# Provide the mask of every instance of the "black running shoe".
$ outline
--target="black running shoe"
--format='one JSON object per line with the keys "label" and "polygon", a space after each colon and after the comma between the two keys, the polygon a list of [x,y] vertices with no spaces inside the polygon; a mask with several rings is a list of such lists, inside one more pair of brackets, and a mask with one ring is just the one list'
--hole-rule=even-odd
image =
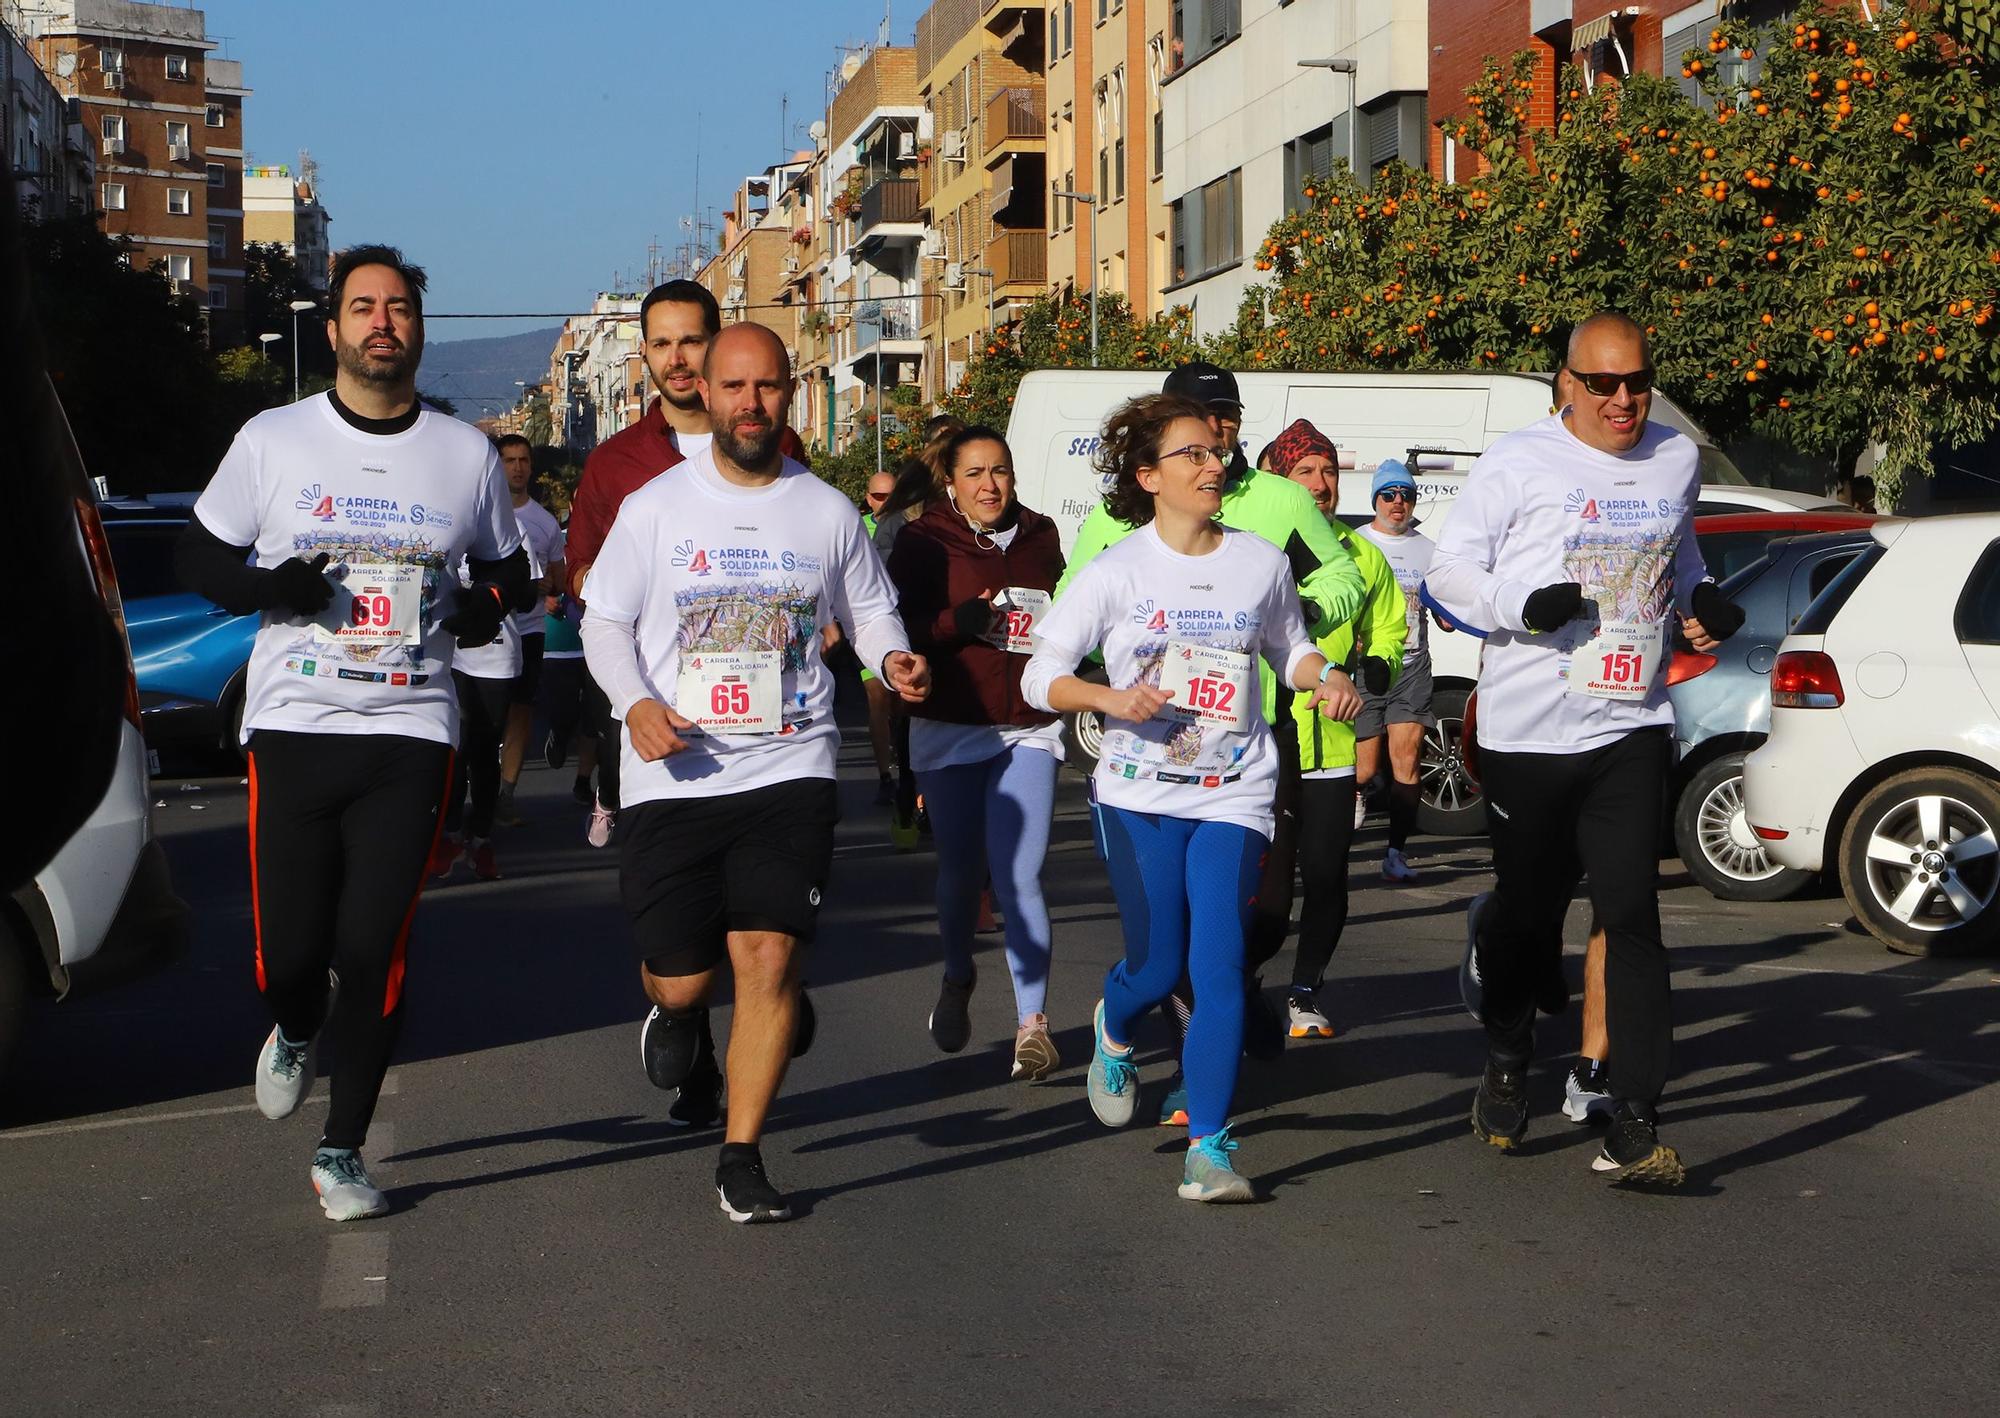
{"label": "black running shoe", "polygon": [[1659,1140],[1656,1126],[1629,1103],[1619,1103],[1613,1116],[1602,1151],[1591,1163],[1594,1172],[1605,1174],[1613,1184],[1627,1183],[1669,1187],[1682,1185],[1686,1179],[1686,1169],[1677,1151]]}
{"label": "black running shoe", "polygon": [[712,1057],[700,1061],[679,1088],[674,1101],[668,1108],[667,1119],[671,1126],[697,1128],[712,1126],[720,1120],[723,1077]]}
{"label": "black running shoe", "polygon": [[795,1059],[805,1056],[811,1048],[816,1036],[816,1014],[808,993],[802,983],[800,990],[791,1057]]}
{"label": "black running shoe", "polygon": [[642,1023],[642,1059],[649,1078],[656,1087],[666,1090],[677,1089],[688,1079],[704,1052],[712,1061],[714,1052],[706,1007],[671,1016],[655,1005]]}
{"label": "black running shoe", "polygon": [[768,1179],[760,1153],[754,1145],[726,1143],[716,1171],[716,1185],[722,1211],[734,1222],[741,1224],[787,1221],[792,1214],[787,1202]]}
{"label": "black running shoe", "polygon": [[1527,1112],[1525,1092],[1526,1062],[1511,1064],[1490,1057],[1483,1078],[1475,1095],[1471,1115],[1471,1128],[1481,1140],[1501,1149],[1512,1149],[1523,1139],[1527,1130]]}
{"label": "black running shoe", "polygon": [[1243,1052],[1249,1057],[1260,1062],[1272,1062],[1282,1057],[1288,1030],[1288,1024],[1261,989],[1261,976],[1249,976],[1246,982]]}
{"label": "black running shoe", "polygon": [[544,760],[550,769],[561,769],[567,758],[567,743],[551,729],[546,733],[542,747]]}

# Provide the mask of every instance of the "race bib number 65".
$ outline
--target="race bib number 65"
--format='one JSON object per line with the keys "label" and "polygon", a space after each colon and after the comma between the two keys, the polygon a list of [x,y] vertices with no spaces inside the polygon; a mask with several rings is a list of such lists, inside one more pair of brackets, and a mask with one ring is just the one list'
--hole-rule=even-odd
{"label": "race bib number 65", "polygon": [[1167,711],[1199,724],[1238,733],[1248,732],[1254,710],[1254,670],[1250,654],[1175,639],[1168,640],[1159,688],[1170,695]]}
{"label": "race bib number 65", "polygon": [[683,656],[677,681],[676,706],[678,712],[707,731],[736,734],[776,733],[780,730],[782,685],[779,651],[699,652]]}

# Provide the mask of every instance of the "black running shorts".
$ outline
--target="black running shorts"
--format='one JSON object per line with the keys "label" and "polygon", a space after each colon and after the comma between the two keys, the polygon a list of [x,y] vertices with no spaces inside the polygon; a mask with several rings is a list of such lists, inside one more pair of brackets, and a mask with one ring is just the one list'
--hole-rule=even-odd
{"label": "black running shorts", "polygon": [[544,656],[545,634],[538,633],[521,636],[522,660],[521,672],[513,679],[509,703],[513,705],[534,705],[537,699]]}
{"label": "black running shorts", "polygon": [[653,974],[668,978],[703,973],[725,959],[729,932],[773,932],[811,941],[831,860],[838,805],[834,780],[809,778],[713,797],[647,801],[619,812],[621,898],[632,924],[635,952]]}

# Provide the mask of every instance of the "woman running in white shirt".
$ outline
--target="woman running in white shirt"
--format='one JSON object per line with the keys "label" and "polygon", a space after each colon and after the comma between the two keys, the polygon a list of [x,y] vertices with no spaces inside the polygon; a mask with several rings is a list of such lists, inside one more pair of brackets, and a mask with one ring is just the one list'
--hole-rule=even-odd
{"label": "woman running in white shirt", "polygon": [[[1228,1116],[1242,1043],[1246,932],[1272,825],[1278,754],[1259,707],[1254,656],[1259,655],[1329,718],[1352,720],[1362,703],[1350,680],[1312,647],[1285,554],[1258,537],[1218,525],[1228,455],[1203,405],[1164,393],[1132,400],[1111,415],[1098,456],[1111,514],[1140,528],[1083,567],[1044,623],[1023,680],[1024,698],[1049,712],[1097,711],[1108,723],[1094,783],[1108,865],[1126,936],[1126,957],[1109,971],[1095,1017],[1096,1047],[1086,1083],[1094,1112],[1110,1127],[1130,1122],[1138,1095],[1131,1034],[1136,1021],[1168,995],[1185,970],[1197,999],[1182,1057],[1189,1097],[1189,1143],[1179,1195],[1197,1201],[1249,1201],[1254,1189],[1231,1167]],[[1110,685],[1094,685],[1073,674],[1085,655],[1101,646]]]}

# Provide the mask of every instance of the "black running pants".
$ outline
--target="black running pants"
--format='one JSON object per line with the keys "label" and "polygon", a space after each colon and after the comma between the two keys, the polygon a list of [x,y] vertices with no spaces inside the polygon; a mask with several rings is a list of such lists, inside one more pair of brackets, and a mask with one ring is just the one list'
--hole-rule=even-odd
{"label": "black running pants", "polygon": [[456,669],[452,671],[460,712],[460,748],[447,801],[444,830],[474,838],[489,838],[492,834],[500,784],[500,756],[514,681],[476,677]]}
{"label": "black running pants", "polygon": [[596,795],[601,807],[613,812],[619,809],[620,766],[622,747],[622,722],[614,716],[608,697],[586,670],[583,683],[583,722],[585,730],[597,738],[599,744]]}
{"label": "black running pants", "polygon": [[1303,893],[1292,983],[1295,987],[1318,988],[1339,942],[1348,914],[1348,861],[1354,826],[1356,780],[1352,774],[1336,778],[1303,778],[1300,785],[1298,820],[1298,861]]}
{"label": "black running pants", "polygon": [[[440,823],[440,807],[452,773],[453,750],[445,744],[406,737],[259,731],[251,739],[249,753],[249,833],[257,984],[285,1037],[300,1041],[320,1034],[335,1058],[324,1146],[362,1147],[400,1027],[405,957],[410,927]],[[333,1014],[326,1018],[330,966],[341,982]]]}
{"label": "black running pants", "polygon": [[1548,974],[1561,950],[1560,921],[1581,863],[1594,913],[1607,938],[1606,997],[1614,1096],[1650,1115],[1665,1087],[1671,1052],[1670,982],[1657,901],[1658,834],[1669,763],[1670,738],[1665,727],[1635,731],[1610,744],[1577,754],[1481,752],[1482,783],[1493,845],[1497,904],[1478,946],[1486,1029],[1495,1055],[1521,1061],[1532,1056],[1535,987]]}

